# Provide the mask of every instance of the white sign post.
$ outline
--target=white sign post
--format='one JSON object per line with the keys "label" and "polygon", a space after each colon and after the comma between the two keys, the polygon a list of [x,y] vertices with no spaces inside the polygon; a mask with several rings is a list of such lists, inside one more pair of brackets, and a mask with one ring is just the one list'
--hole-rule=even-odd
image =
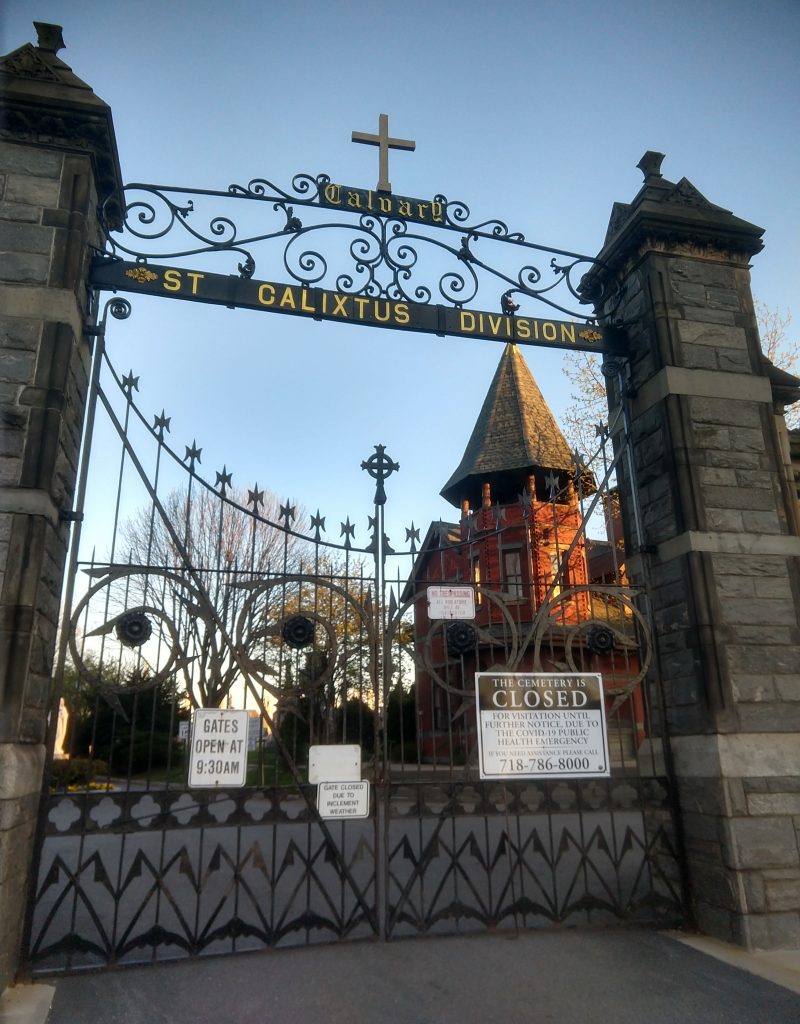
{"label": "white sign post", "polygon": [[244,710],[234,710],[205,708],[195,710],[193,718],[188,780],[189,788],[243,787],[246,783],[247,765],[248,712]]}
{"label": "white sign post", "polygon": [[480,765],[480,777],[485,779],[558,777],[601,777],[610,775],[607,732],[601,675],[597,674],[545,673],[490,673],[476,673],[476,692]]}

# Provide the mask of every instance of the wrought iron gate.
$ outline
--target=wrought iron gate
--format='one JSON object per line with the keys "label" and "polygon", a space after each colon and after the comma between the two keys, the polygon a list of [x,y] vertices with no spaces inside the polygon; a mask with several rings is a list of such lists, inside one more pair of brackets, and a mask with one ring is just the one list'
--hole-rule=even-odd
{"label": "wrought iron gate", "polygon": [[[624,584],[624,550],[616,531],[614,469],[624,452],[624,440],[612,451],[605,431],[597,454],[576,466],[573,479],[552,477],[545,497],[522,493],[513,523],[501,507],[483,508],[455,523],[434,523],[424,539],[411,524],[404,553],[392,550],[383,530],[389,478],[397,467],[380,444],[361,466],[376,480],[368,541],[359,545],[349,518],[338,529],[257,487],[237,492],[225,467],[212,482],[202,478],[196,443],[182,453],[170,445],[168,417],[145,418],[135,404],[137,377],[118,374],[104,356],[99,329],[93,395],[120,442],[112,531],[88,554],[77,527],[58,671],[69,719],[43,807],[43,835],[27,954],[34,973],[307,943],[613,921],[673,924],[680,921],[682,902],[670,780],[664,766],[658,685],[643,598]],[[473,673],[498,666],[512,670],[603,671],[612,749],[612,774],[608,779],[486,782],[478,779]],[[191,707],[248,707],[252,725],[247,786],[233,791],[187,788],[185,731]],[[306,772],[308,745],[315,742],[359,744],[373,795],[368,820],[320,820]],[[428,621],[425,596],[429,582],[469,584],[476,594],[474,622]],[[610,540],[591,539],[598,516]],[[127,304],[114,299],[111,314],[127,316]],[[565,528],[569,507],[580,513],[572,529]],[[551,557],[543,561],[538,546],[544,535]]]}

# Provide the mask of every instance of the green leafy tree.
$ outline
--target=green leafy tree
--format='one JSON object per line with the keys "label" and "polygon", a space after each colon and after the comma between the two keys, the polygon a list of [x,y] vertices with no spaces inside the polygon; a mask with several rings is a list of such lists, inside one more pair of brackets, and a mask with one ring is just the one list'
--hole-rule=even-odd
{"label": "green leafy tree", "polygon": [[175,739],[179,721],[190,717],[184,695],[167,682],[148,688],[146,670],[131,666],[113,666],[88,654],[83,661],[94,676],[90,682],[70,663],[65,668],[61,692],[69,713],[65,748],[72,758],[92,758],[104,762],[111,774],[136,774],[177,764],[180,751]]}

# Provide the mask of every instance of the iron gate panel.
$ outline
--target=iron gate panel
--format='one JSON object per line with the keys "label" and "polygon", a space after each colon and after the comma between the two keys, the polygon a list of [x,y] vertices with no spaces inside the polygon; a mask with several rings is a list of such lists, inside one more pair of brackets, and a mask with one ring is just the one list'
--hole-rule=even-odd
{"label": "iron gate panel", "polygon": [[[169,419],[162,413],[151,426],[135,405],[135,377],[117,375],[97,346],[93,394],[120,439],[120,463],[113,531],[103,557],[81,551],[76,534],[58,674],[73,715],[64,752],[78,756],[53,762],[52,789],[43,800],[41,854],[26,955],[34,973],[307,943],[614,921],[678,924],[682,906],[680,860],[674,825],[674,790],[663,760],[658,676],[652,663],[646,600],[624,583],[624,550],[615,531],[613,476],[625,439],[611,452],[607,430],[592,461],[577,461],[571,478],[534,480],[515,502],[478,509],[455,523],[434,523],[423,541],[411,525],[408,551],[394,552],[383,532],[386,481],[398,468],[380,444],[362,466],[376,482],[368,544],[357,548],[349,518],[335,543],[324,539],[325,519],[269,499],[261,489],[237,493],[224,466],[214,483],[201,479],[197,443],[182,456],[169,445]],[[479,780],[473,674],[500,666],[505,671],[601,671],[605,682],[612,763],[610,779]],[[256,726],[246,788],[220,792],[186,787],[185,746],[177,739],[190,707],[226,705],[249,706]],[[359,743],[372,796],[368,820],[320,820],[306,770],[308,746],[313,742]],[[476,619],[451,623],[427,617],[428,585],[469,585],[476,598]],[[588,536],[598,513],[608,529],[608,542]],[[80,764],[88,773],[67,790],[70,773]],[[126,504],[125,488],[139,495]]]}
{"label": "iron gate panel", "polygon": [[680,887],[670,823],[668,794],[659,779],[632,784],[628,781],[517,783],[474,782],[393,785],[390,796],[391,820],[388,844],[387,933],[388,937],[555,925],[595,924],[612,921],[675,923]]}
{"label": "iron gate panel", "polygon": [[50,804],[34,920],[31,956],[39,971],[71,969],[206,954],[343,939],[368,938],[376,935],[375,820],[341,823],[332,832],[358,892],[344,878],[325,835],[316,827],[303,800],[281,788],[206,793],[157,790],[106,794],[85,793],[53,799]]}

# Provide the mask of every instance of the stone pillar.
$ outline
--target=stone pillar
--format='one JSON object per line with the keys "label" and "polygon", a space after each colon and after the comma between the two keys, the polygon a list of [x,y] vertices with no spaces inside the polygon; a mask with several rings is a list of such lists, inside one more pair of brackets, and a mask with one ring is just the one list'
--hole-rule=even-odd
{"label": "stone pillar", "polygon": [[[666,725],[677,779],[693,916],[701,931],[752,948],[800,948],[800,545],[792,495],[773,408],[779,383],[782,403],[800,398],[800,381],[783,374],[780,382],[762,355],[751,296],[748,260],[762,248],[762,230],[711,204],[685,177],[675,185],[660,175],[662,154],[646,153],[639,165],[646,182],[631,204],[615,204],[599,269],[587,279],[588,294],[599,276],[622,287],[621,315],[631,344],[625,387],[635,462],[635,481],[623,463],[621,480],[631,581],[645,586],[652,612],[657,658],[665,700]],[[637,539],[630,490],[635,482],[641,509],[641,535]],[[612,416],[621,399],[619,379],[608,388]]]}
{"label": "stone pillar", "polygon": [[116,192],[121,182],[110,110],[55,54],[63,45],[60,27],[37,24],[39,40],[0,58],[0,81],[4,110],[0,138],[0,500],[0,993],[13,978],[17,965],[46,747],[48,697],[69,528],[66,515],[72,507],[85,401],[90,350],[84,331],[91,314],[86,282],[91,246],[103,246],[98,224],[98,204]]}

